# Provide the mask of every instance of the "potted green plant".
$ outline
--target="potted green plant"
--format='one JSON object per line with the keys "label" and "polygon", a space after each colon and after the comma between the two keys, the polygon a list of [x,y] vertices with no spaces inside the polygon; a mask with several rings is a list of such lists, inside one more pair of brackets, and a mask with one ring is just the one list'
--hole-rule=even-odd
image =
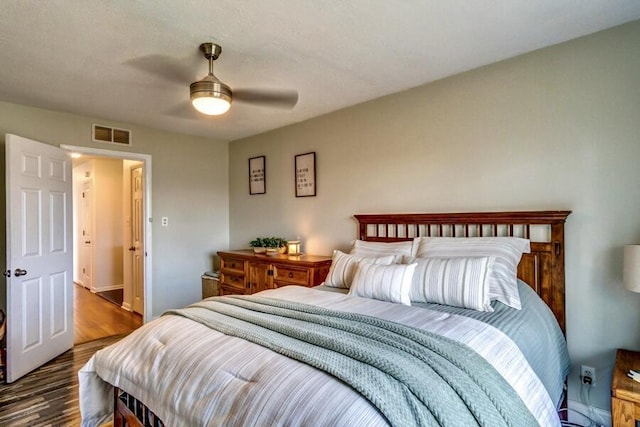
{"label": "potted green plant", "polygon": [[283,238],[277,237],[258,237],[249,243],[249,246],[252,247],[255,253],[264,253],[273,254],[284,253],[286,250],[287,240]]}
{"label": "potted green plant", "polygon": [[263,238],[257,237],[259,238],[253,239],[255,240],[250,241],[249,246],[252,247],[255,253],[265,253],[266,251],[266,246],[264,241]]}

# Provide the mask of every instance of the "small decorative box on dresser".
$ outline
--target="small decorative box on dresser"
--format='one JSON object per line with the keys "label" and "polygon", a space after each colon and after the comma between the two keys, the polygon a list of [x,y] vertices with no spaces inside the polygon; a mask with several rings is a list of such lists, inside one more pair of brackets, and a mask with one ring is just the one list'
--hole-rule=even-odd
{"label": "small decorative box on dresser", "polygon": [[291,256],[285,254],[281,255],[273,255],[256,254],[251,250],[238,250],[236,251],[221,251],[217,253],[220,258],[220,295],[235,294],[251,294],[267,289],[272,289],[287,285],[297,285],[310,287],[319,285],[326,279],[332,260],[330,256],[299,255]]}
{"label": "small decorative box on dresser", "polygon": [[614,369],[611,390],[612,400],[611,404],[612,408],[612,423],[613,427],[636,427],[639,420],[640,422],[640,382],[635,381],[626,375],[631,370],[640,370],[640,352],[618,349]]}

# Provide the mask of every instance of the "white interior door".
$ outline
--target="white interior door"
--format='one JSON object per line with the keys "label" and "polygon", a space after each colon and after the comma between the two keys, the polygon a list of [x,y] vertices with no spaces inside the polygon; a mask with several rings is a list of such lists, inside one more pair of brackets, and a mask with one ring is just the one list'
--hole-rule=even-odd
{"label": "white interior door", "polygon": [[132,307],[134,311],[140,314],[144,314],[144,229],[143,190],[143,181],[142,166],[131,168],[131,206],[132,212],[131,217],[132,245],[130,249],[132,254],[132,278],[133,298]]}
{"label": "white interior door", "polygon": [[7,280],[7,381],[12,382],[73,346],[72,231],[72,185],[70,160],[66,152],[58,148],[14,135],[6,134],[7,230],[7,266],[9,273]]}

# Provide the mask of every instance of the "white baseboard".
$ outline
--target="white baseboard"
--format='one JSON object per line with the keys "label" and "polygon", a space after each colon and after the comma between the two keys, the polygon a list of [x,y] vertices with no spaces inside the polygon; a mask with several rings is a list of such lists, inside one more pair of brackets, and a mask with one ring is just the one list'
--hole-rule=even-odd
{"label": "white baseboard", "polygon": [[123,302],[122,306],[120,307],[127,311],[131,312],[132,310],[131,304],[127,302]]}
{"label": "white baseboard", "polygon": [[95,293],[98,292],[109,291],[111,290],[124,289],[124,285],[120,284],[121,285],[113,285],[99,286],[95,286],[91,288],[91,291]]}
{"label": "white baseboard", "polygon": [[578,401],[568,400],[569,415],[567,419],[571,422],[574,422],[581,425],[589,425],[584,421],[589,421],[579,414],[582,414],[594,420],[599,425],[603,425],[606,427],[611,427],[611,413],[605,410],[594,407],[590,407]]}

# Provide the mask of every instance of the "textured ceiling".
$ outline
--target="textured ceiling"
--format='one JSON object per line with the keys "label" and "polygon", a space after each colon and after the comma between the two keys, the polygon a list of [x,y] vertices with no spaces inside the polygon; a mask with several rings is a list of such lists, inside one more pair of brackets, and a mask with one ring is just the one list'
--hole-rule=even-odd
{"label": "textured ceiling", "polygon": [[[468,70],[640,18],[639,0],[453,0],[447,1],[425,0],[195,0],[183,1],[135,0],[0,0],[0,100],[142,125],[182,133],[231,140],[267,131]],[[215,65],[216,76],[233,88],[297,89],[300,100],[294,109],[286,110],[235,103],[226,115],[211,118],[194,112],[188,104],[189,84],[207,75],[207,63],[198,51],[199,44],[208,40],[222,45],[223,53]]]}

